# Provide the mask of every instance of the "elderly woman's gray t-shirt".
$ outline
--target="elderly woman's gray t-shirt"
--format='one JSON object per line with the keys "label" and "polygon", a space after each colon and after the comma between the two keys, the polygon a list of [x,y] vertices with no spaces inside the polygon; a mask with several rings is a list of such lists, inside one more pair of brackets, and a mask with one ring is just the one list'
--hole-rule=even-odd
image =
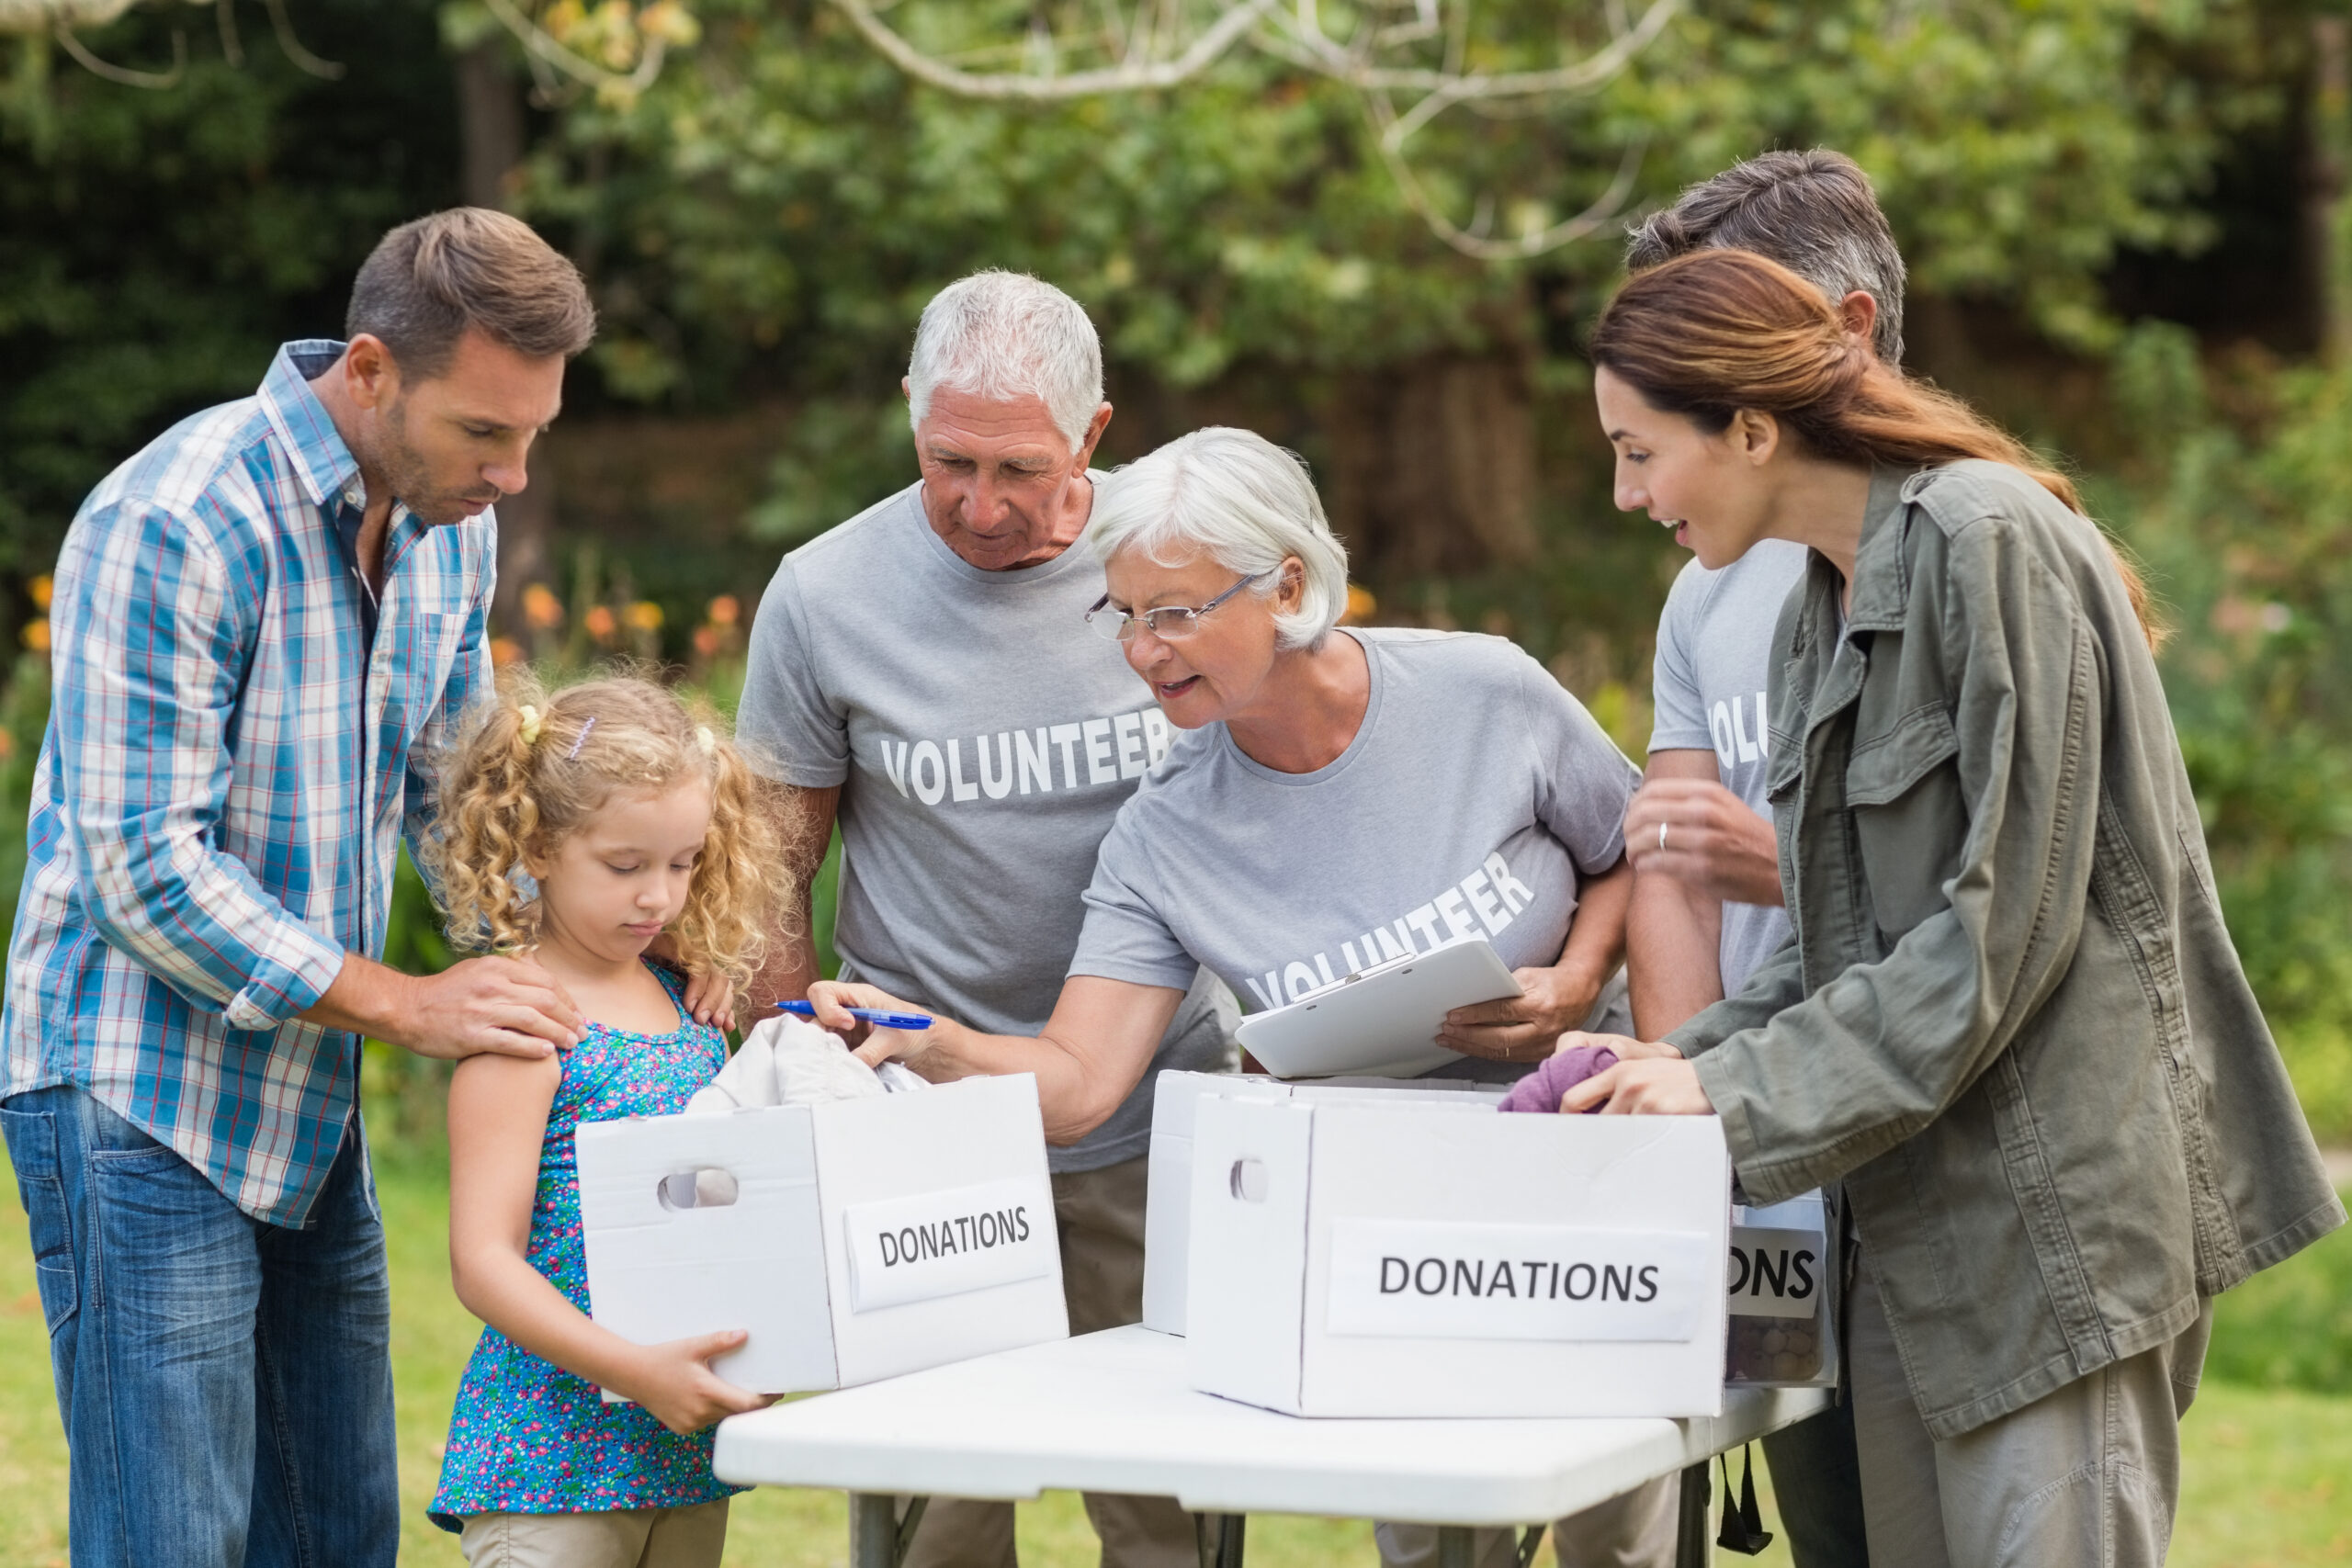
{"label": "elderly woman's gray t-shirt", "polygon": [[[1366,965],[1475,936],[1487,939],[1510,968],[1555,964],[1572,924],[1580,877],[1607,872],[1623,857],[1622,820],[1640,774],[1571,694],[1523,651],[1498,637],[1366,627],[1343,633],[1363,644],[1370,671],[1370,703],[1357,737],[1330,765],[1303,775],[1272,771],[1244,755],[1220,723],[1179,737],[1103,840],[1070,973],[1181,989],[1204,967],[1226,981],[1250,1011],[1272,1008]],[[1516,1078],[1529,1067],[1466,1061],[1448,1074]]]}
{"label": "elderly woman's gray t-shirt", "polygon": [[[987,572],[956,557],[931,529],[913,486],[786,556],[758,609],[737,729],[775,778],[800,787],[842,787],[839,818],[844,847],[835,941],[842,973],[993,1033],[1035,1034],[1052,1014],[1079,931],[1098,842],[1173,731],[1117,649],[1086,630],[1082,615],[1102,592],[1102,569],[1081,547],[1033,568]],[[1056,1171],[1092,1169],[1147,1153],[1155,1071],[1094,1134],[1048,1156]],[[1216,1071],[1231,1059],[1212,986],[1190,997],[1163,1040],[1154,1066]]]}

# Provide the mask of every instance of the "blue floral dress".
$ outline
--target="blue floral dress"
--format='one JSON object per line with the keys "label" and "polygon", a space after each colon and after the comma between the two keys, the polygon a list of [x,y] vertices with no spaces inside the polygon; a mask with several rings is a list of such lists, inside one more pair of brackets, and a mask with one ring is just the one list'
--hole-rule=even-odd
{"label": "blue floral dress", "polygon": [[[718,1482],[711,1470],[714,1430],[675,1435],[639,1405],[603,1404],[598,1388],[515,1345],[494,1328],[485,1327],[461,1380],[431,1517],[446,1529],[459,1530],[464,1516],[498,1512],[535,1514],[594,1512],[693,1506],[742,1490]],[[658,1037],[588,1023],[582,1041],[566,1055],[544,1137],[526,1258],[582,1312],[590,1311],[573,1133],[582,1122],[678,1112],[726,1064],[725,1040],[716,1029],[693,1022],[680,1009],[680,1028]],[[681,998],[678,982],[656,968],[674,1004]]]}

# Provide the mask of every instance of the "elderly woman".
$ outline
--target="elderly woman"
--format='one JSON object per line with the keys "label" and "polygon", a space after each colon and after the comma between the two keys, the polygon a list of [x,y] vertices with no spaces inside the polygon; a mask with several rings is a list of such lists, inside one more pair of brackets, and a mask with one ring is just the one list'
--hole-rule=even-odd
{"label": "elderly woman", "polygon": [[[928,1077],[1034,1071],[1050,1140],[1080,1138],[1119,1103],[1148,1066],[1167,1021],[1200,967],[1213,971],[1254,1010],[1269,1009],[1409,942],[1420,950],[1482,934],[1514,969],[1524,996],[1453,1013],[1438,1043],[1464,1054],[1439,1074],[1510,1082],[1586,1020],[1616,1015],[1604,993],[1620,964],[1628,891],[1621,818],[1639,775],[1571,694],[1514,645],[1491,636],[1335,626],[1345,600],[1345,555],[1298,460],[1251,433],[1212,427],[1185,436],[1123,470],[1100,499],[1086,538],[1104,562],[1108,591],[1089,621],[1120,647],[1181,736],[1119,816],[1101,850],[1080,943],[1054,1014],[1037,1038],[983,1034],[946,1020],[921,1034],[877,1031],[859,1050],[869,1060],[899,1054]],[[909,1006],[863,985],[813,987],[819,1021],[851,1033],[843,1005]]]}
{"label": "elderly woman", "polygon": [[[1550,1054],[1561,1032],[1624,1014],[1615,999],[1630,886],[1621,822],[1639,774],[1571,694],[1508,640],[1471,634],[1336,626],[1346,592],[1346,558],[1299,460],[1251,433],[1212,427],[1182,438],[1132,465],[1103,489],[1086,538],[1104,562],[1108,592],[1091,614],[1182,734],[1120,813],[1101,849],[1079,945],[1055,1011],[1037,1038],[984,1034],[946,1019],[924,1033],[876,1031],[858,1054],[875,1062],[898,1054],[932,1079],[1013,1072],[1035,1073],[1049,1140],[1078,1139],[1117,1107],[1146,1070],[1172,1012],[1203,966],[1260,1010],[1408,945],[1417,951],[1482,934],[1513,969],[1525,995],[1454,1012],[1438,1042],[1464,1055],[1439,1074],[1508,1082]],[[1599,1549],[1594,1561],[1645,1562],[1671,1551],[1671,1517],[1663,1489],[1646,1488],[1577,1521],[1570,1535]],[[811,987],[818,1021],[855,1038],[847,1005],[901,1009],[910,1004],[861,984]],[[1434,1553],[1427,1532],[1384,1526],[1383,1553],[1394,1563]]]}

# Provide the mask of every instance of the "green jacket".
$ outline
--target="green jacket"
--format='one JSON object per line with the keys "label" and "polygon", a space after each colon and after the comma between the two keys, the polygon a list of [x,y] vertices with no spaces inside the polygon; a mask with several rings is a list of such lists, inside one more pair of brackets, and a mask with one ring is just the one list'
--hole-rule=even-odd
{"label": "green jacket", "polygon": [[1975,461],[1874,476],[1840,659],[1836,571],[1818,555],[1778,624],[1771,692],[1770,784],[1793,939],[1730,998],[1672,1032],[1721,1117],[1744,1189],[1759,1202],[1842,1179],[1927,1426],[1939,1439],[1959,1435],[2182,1332],[2208,1298],[2297,1251],[2346,1221],[2222,919],[2194,802],[2154,663],[2098,532],[2016,469]]}

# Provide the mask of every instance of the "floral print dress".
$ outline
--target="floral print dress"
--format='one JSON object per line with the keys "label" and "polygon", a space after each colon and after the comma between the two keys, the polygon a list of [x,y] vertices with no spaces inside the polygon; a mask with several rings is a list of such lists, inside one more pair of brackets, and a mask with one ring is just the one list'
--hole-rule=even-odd
{"label": "floral print dress", "polygon": [[[741,1491],[717,1481],[711,1469],[714,1429],[678,1436],[637,1404],[605,1404],[598,1388],[515,1345],[495,1328],[485,1327],[461,1380],[431,1517],[446,1529],[460,1530],[464,1516],[489,1513],[575,1513],[692,1506]],[[692,1021],[680,1008],[680,1027],[659,1037],[588,1023],[582,1040],[564,1058],[562,1077],[548,1114],[526,1247],[526,1259],[584,1314],[590,1309],[575,1156],[574,1130],[583,1122],[675,1113],[725,1066],[725,1041],[716,1029]],[[680,1001],[680,983],[656,968],[674,1004]]]}

